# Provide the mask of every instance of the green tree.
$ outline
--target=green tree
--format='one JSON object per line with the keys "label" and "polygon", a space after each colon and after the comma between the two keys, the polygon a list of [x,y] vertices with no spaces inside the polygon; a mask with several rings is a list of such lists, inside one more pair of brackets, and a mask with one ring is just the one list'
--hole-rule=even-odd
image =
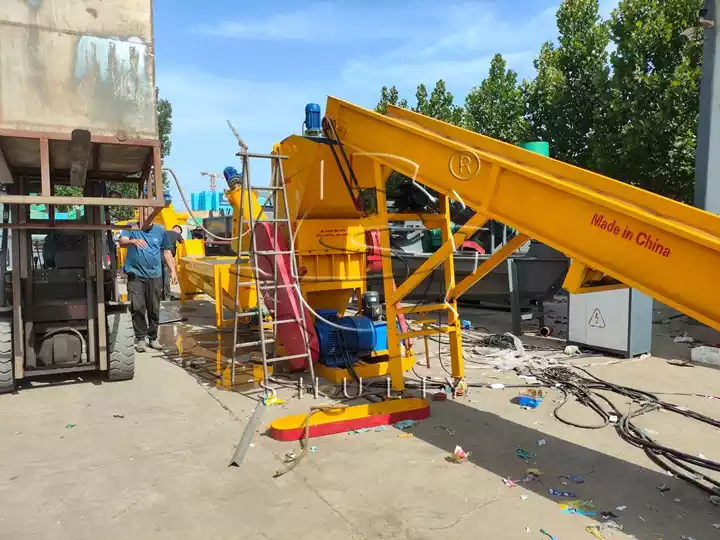
{"label": "green tree", "polygon": [[389,89],[384,85],[381,90],[381,97],[375,109],[377,113],[386,114],[388,105],[392,105],[404,108],[408,108],[407,100],[399,98],[399,93],[395,86],[393,86]]}
{"label": "green tree", "polygon": [[456,125],[460,125],[462,121],[463,111],[462,107],[454,105],[454,97],[452,93],[447,90],[445,82],[442,79],[437,81],[435,86],[429,98],[426,86],[422,83],[417,87],[416,96],[416,105],[412,110],[430,117]]}
{"label": "green tree", "polygon": [[488,76],[479,86],[472,89],[466,97],[462,123],[464,128],[510,143],[515,144],[526,140],[528,132],[528,124],[524,114],[524,98],[523,91],[518,85],[516,72],[506,68],[506,62],[500,54],[496,54],[491,61]]}
{"label": "green tree", "polygon": [[603,151],[601,165],[603,173],[657,193],[691,204],[693,196],[696,136],[699,106],[699,88],[702,60],[702,30],[685,38],[683,31],[698,26],[697,13],[702,6],[702,0],[622,0],[611,15],[610,34],[617,47],[610,57],[612,66],[611,91],[606,107],[607,113],[606,126],[601,135]]}
{"label": "green tree", "polygon": [[564,0],[559,7],[556,18],[559,34],[557,47],[549,42],[542,45],[540,53],[534,64],[537,71],[536,80],[524,84],[531,137],[549,142],[553,154],[561,160],[587,168],[594,168],[596,151],[593,147],[596,126],[602,123],[603,105],[607,93],[609,73],[607,62],[607,51],[609,36],[607,24],[600,18],[598,0]]}

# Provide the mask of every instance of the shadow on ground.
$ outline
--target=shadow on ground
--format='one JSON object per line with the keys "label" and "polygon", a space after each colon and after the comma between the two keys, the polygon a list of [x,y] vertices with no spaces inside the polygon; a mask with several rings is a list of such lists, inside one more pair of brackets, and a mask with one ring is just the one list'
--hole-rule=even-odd
{"label": "shadow on ground", "polygon": [[[698,490],[668,475],[565,440],[511,421],[494,414],[452,400],[433,404],[431,418],[418,424],[413,430],[414,436],[439,448],[451,456],[457,444],[462,444],[463,450],[472,453],[468,463],[456,466],[476,465],[503,478],[522,479],[527,467],[540,469],[545,473],[541,481],[528,482],[506,490],[516,490],[519,495],[524,488],[559,503],[575,499],[594,501],[597,515],[594,519],[600,524],[606,521],[599,516],[602,511],[611,511],[619,517],[613,519],[624,526],[624,533],[641,538],[705,538],[719,533],[712,525],[720,521],[720,509],[709,502],[708,497]],[[557,478],[564,474],[583,475],[584,483],[563,486]],[[548,495],[548,488],[574,493],[578,496],[570,499]],[[532,453],[529,464],[514,454],[519,447]],[[664,484],[672,489],[664,495],[657,487]],[[451,426],[456,431],[452,437],[444,428],[437,426]],[[546,440],[544,446],[537,446],[540,439]],[[626,510],[617,510],[623,506],[627,506]],[[643,453],[637,448],[638,457]]]}

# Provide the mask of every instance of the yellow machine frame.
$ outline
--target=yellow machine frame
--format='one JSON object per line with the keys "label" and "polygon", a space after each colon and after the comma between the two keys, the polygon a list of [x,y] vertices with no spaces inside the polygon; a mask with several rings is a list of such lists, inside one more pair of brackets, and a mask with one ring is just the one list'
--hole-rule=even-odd
{"label": "yellow machine frame", "polygon": [[[294,227],[307,227],[307,221],[315,222],[314,228],[333,220],[345,220],[348,238],[350,228],[379,229],[382,253],[390,254],[389,220],[421,219],[427,226],[441,229],[443,245],[395,291],[390,256],[382,256],[387,319],[393,322],[398,314],[447,313],[447,325],[399,334],[394,324],[388,324],[390,374],[395,391],[404,391],[402,339],[444,333],[450,338],[452,375],[459,380],[464,376],[461,336],[456,302],[459,297],[532,237],[573,258],[564,286],[572,294],[631,286],[715,328],[720,330],[720,292],[715,284],[720,261],[720,217],[596,174],[401,108],[389,107],[385,116],[332,97],[328,99],[326,113],[339,140],[318,141],[292,135],[276,146],[275,151],[288,157],[283,163]],[[459,283],[455,282],[452,253],[463,241],[492,218],[516,229],[519,233]],[[440,215],[390,214],[386,210],[385,181],[393,170],[415,179],[439,193]],[[377,202],[372,212],[361,213],[348,193],[330,147],[341,143],[349,158],[358,190],[374,190]],[[444,268],[446,297],[434,305],[395,306],[440,264]],[[344,280],[361,277],[330,262],[333,274],[323,280],[328,295],[333,294],[338,308]],[[450,198],[476,210],[476,215],[453,235],[449,215]],[[301,260],[318,249],[303,238],[296,251]],[[345,240],[330,246],[335,258],[340,257]],[[301,287],[311,301],[312,284],[301,279]],[[344,254],[360,254],[354,247]]]}

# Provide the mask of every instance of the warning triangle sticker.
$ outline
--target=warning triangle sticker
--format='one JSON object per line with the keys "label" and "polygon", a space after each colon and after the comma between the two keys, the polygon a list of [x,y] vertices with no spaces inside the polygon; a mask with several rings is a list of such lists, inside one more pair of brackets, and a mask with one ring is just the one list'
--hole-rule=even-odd
{"label": "warning triangle sticker", "polygon": [[599,309],[595,308],[589,320],[588,324],[590,327],[601,328],[605,328],[606,324],[602,315]]}

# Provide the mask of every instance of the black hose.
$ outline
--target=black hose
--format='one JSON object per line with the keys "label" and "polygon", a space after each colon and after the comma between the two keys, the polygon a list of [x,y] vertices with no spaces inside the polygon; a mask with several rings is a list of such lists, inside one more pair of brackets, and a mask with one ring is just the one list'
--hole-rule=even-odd
{"label": "black hose", "polygon": [[[668,446],[657,443],[632,422],[634,418],[647,413],[659,410],[666,410],[720,428],[720,421],[697,412],[662,400],[652,393],[606,381],[578,366],[568,367],[563,366],[546,368],[539,371],[529,371],[542,382],[555,387],[564,394],[564,398],[553,412],[555,418],[568,425],[585,429],[599,429],[614,422],[617,433],[623,440],[643,450],[653,462],[676,477],[681,479],[711,495],[720,494],[720,483],[694,467],[701,467],[707,470],[720,471],[720,463],[683,452]],[[579,424],[563,418],[558,412],[567,401],[570,395],[574,396],[579,402],[593,410],[602,420],[602,424]],[[611,392],[629,398],[635,403],[639,403],[640,407],[623,414],[609,398],[599,393],[599,391]],[[599,401],[605,402],[609,408],[603,407]],[[586,375],[579,374],[571,369],[579,370]]]}

